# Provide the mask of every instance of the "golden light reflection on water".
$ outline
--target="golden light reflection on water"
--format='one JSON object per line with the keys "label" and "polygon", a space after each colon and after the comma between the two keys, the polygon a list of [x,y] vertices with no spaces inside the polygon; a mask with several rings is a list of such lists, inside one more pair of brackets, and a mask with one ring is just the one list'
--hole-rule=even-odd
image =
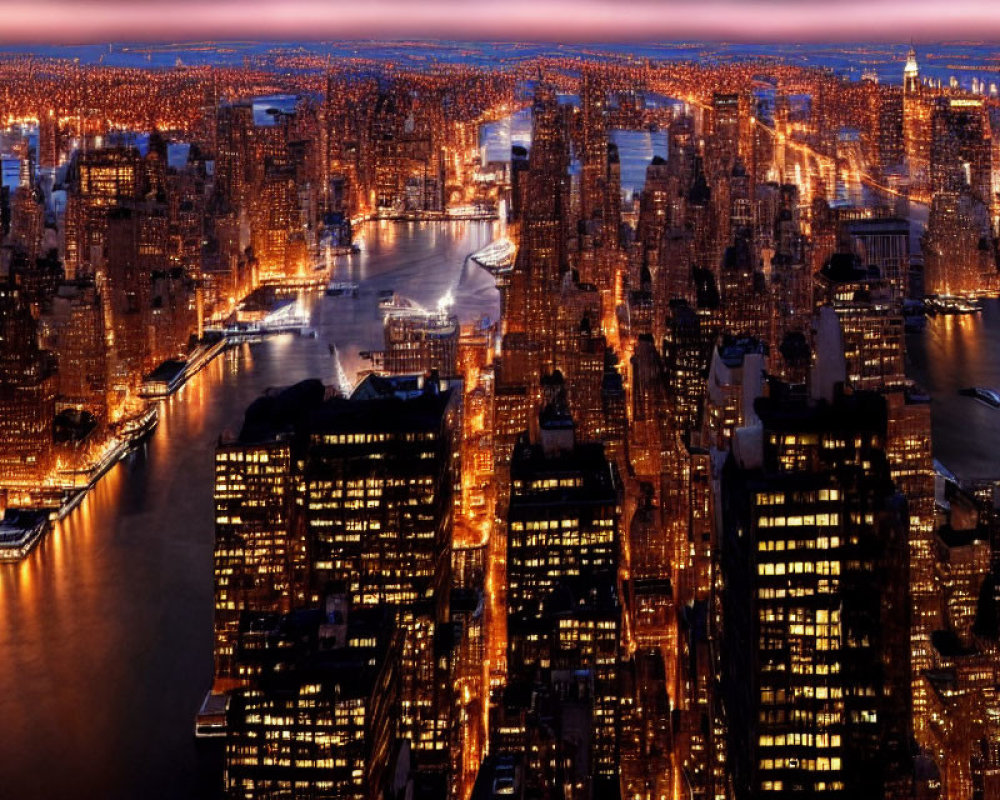
{"label": "golden light reflection on water", "polygon": [[[0,566],[0,675],[18,677],[17,692],[0,692],[0,747],[25,770],[56,752],[65,757],[64,773],[88,787],[107,780],[128,780],[123,765],[139,765],[154,777],[195,772],[194,757],[185,750],[191,739],[191,717],[178,703],[196,710],[211,670],[211,453],[216,435],[240,425],[245,409],[264,387],[330,371],[326,342],[285,336],[283,342],[241,343],[224,352],[186,385],[182,393],[161,404],[159,426],[143,448],[115,466],[64,520],[57,522],[31,555],[20,563]],[[378,286],[402,286],[395,269],[409,281],[444,280],[440,267],[457,270],[462,257],[489,241],[489,225],[407,227],[393,223],[366,227],[371,253],[353,256],[383,278]],[[359,348],[368,349],[368,322],[360,312],[341,315],[342,303],[328,317],[323,336],[352,336]],[[432,230],[437,230],[438,251],[426,246]],[[309,303],[324,304],[324,296],[312,296]],[[489,283],[479,274],[473,288]]]}

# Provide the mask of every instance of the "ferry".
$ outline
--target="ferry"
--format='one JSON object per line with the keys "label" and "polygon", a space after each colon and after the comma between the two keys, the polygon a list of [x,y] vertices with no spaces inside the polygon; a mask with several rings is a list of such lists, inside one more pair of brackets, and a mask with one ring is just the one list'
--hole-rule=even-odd
{"label": "ferry", "polygon": [[0,522],[0,561],[16,561],[25,557],[37,543],[48,527],[50,515],[48,511],[33,509],[12,509],[6,510]]}
{"label": "ferry", "polygon": [[982,307],[975,298],[968,297],[938,295],[926,298],[924,304],[929,313],[936,314],[974,314],[982,311]]}
{"label": "ferry", "polygon": [[488,271],[495,276],[499,276],[509,273],[513,268],[517,250],[517,246],[509,239],[504,237],[491,243],[481,250],[470,255],[471,260]]}
{"label": "ferry", "polygon": [[424,312],[421,308],[411,300],[393,293],[388,297],[379,300],[379,310],[387,316],[406,316]]}
{"label": "ferry", "polygon": [[325,292],[327,296],[349,296],[353,298],[358,298],[359,287],[356,282],[332,281],[328,285]]}
{"label": "ferry", "polygon": [[959,390],[960,395],[974,398],[994,408],[1000,408],[1000,394],[997,390],[981,387],[972,387]]}
{"label": "ferry", "polygon": [[227,692],[219,691],[214,687],[206,695],[196,716],[195,727],[195,737],[200,738],[208,738],[225,737],[227,728],[226,724],[230,698]]}

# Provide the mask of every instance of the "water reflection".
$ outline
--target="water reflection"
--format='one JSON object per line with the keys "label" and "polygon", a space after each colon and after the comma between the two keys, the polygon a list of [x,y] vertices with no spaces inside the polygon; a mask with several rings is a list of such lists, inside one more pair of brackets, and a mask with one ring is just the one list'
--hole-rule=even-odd
{"label": "water reflection", "polygon": [[909,371],[932,395],[932,417],[935,457],[963,479],[1000,478],[1000,411],[973,399],[957,395],[960,389],[971,386],[1000,388],[1000,301],[985,301],[982,314],[930,317],[924,332],[907,336]]}
{"label": "water reflection", "polygon": [[312,377],[333,380],[328,341],[337,343],[349,371],[364,366],[356,351],[380,346],[381,327],[377,311],[377,292],[391,288],[427,306],[456,284],[456,310],[464,320],[498,313],[498,299],[491,277],[480,268],[462,268],[466,255],[488,244],[495,230],[491,223],[453,223],[421,226],[386,223],[365,228],[365,252],[343,260],[363,284],[359,299],[308,297],[317,339],[282,336],[233,348],[193,378],[181,394],[162,405],[160,427],[146,445],[114,467],[89,496],[20,564],[0,565],[0,759],[3,771],[0,796],[25,800],[82,796],[113,799],[198,797],[204,793],[199,758],[192,735],[193,716],[211,679],[212,514],[213,451],[220,432],[239,428],[245,407],[266,388]]}

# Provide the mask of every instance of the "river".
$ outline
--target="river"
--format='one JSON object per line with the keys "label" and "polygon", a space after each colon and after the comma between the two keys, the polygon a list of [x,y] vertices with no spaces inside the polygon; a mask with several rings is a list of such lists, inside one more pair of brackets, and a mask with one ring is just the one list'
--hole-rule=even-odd
{"label": "river", "polygon": [[972,398],[959,395],[958,391],[964,387],[977,386],[1000,389],[1000,300],[984,300],[982,313],[974,315],[928,317],[925,331],[907,336],[908,373],[932,395],[933,455],[962,480],[1000,479],[1000,411]]}
{"label": "river", "polygon": [[348,376],[365,366],[357,351],[381,348],[381,326],[377,306],[379,290],[392,289],[430,309],[451,289],[462,322],[500,313],[492,276],[464,259],[494,238],[496,225],[484,222],[388,223],[367,224],[362,233],[363,253],[338,260],[337,278],[361,283],[358,299],[312,295],[301,299],[311,310],[316,339],[285,335],[232,348],[209,365],[161,407],[160,425],[147,444],[113,468],[86,498],[23,562],[0,568],[0,797],[22,800],[82,797],[121,800],[209,797],[216,773],[215,759],[195,748],[193,719],[212,677],[213,452],[220,432],[239,428],[245,409],[264,389],[316,376],[331,384],[337,374],[327,345],[335,343]]}

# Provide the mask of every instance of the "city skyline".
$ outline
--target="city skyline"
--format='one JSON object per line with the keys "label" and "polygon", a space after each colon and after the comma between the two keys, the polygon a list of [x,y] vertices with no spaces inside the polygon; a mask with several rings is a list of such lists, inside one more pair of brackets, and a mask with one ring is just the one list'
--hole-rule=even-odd
{"label": "city skyline", "polygon": [[[600,44],[528,44],[526,23],[547,26],[564,3],[525,7],[439,3],[409,17],[393,2],[376,6],[403,26],[520,24],[518,43],[433,40],[0,47],[0,675],[0,751],[10,755],[1,790],[24,800],[70,797],[227,800],[991,800],[1000,798],[1000,203],[1000,44]],[[174,5],[69,4],[96,25],[182,22],[205,34],[232,8]],[[773,34],[825,13],[827,34],[863,15],[854,0],[835,1],[819,10],[775,1],[748,7]],[[322,28],[324,18],[250,4],[242,24]],[[572,27],[612,31],[609,3],[590,3]],[[628,8],[651,35],[665,6],[648,2]],[[372,19],[343,7],[313,7],[347,25]],[[900,7],[882,2],[862,16],[871,25]],[[702,20],[733,7],[708,0]]]}

